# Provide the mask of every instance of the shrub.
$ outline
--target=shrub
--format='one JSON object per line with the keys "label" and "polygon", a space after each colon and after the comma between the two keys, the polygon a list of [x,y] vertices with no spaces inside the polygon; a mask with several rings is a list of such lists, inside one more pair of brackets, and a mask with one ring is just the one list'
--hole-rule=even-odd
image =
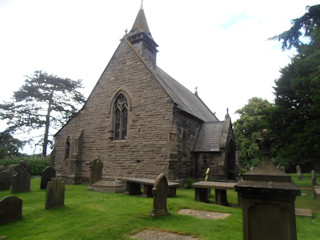
{"label": "shrub", "polygon": [[7,166],[13,164],[17,164],[22,160],[26,162],[30,165],[31,169],[31,174],[34,175],[41,175],[43,170],[50,164],[50,157],[44,157],[30,156],[27,156],[23,157],[7,157],[3,159],[0,159],[0,166]]}
{"label": "shrub", "polygon": [[184,188],[187,189],[191,189],[192,188],[192,184],[196,182],[194,179],[190,178],[189,177],[184,185]]}

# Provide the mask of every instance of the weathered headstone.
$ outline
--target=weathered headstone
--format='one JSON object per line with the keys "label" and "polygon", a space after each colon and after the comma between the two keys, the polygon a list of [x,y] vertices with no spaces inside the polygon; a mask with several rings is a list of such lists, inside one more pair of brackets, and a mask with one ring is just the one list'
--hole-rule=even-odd
{"label": "weathered headstone", "polygon": [[297,173],[298,179],[302,179],[302,175],[301,168],[298,164],[296,167],[296,171]]}
{"label": "weathered headstone", "polygon": [[208,181],[210,170],[210,168],[207,168],[205,175],[205,181]]}
{"label": "weathered headstone", "polygon": [[15,172],[16,171],[15,175],[13,175],[12,184],[12,193],[14,193],[25,192],[30,191],[31,177],[30,173],[31,167],[24,161],[20,161],[20,163],[14,167]]}
{"label": "weathered headstone", "polygon": [[17,173],[15,169],[15,167],[19,164],[12,164],[8,166],[7,165],[7,169],[11,172],[12,177]]}
{"label": "weathered headstone", "polygon": [[54,168],[50,166],[49,166],[45,168],[42,173],[41,180],[40,189],[46,189],[47,185],[48,182],[51,181],[52,178],[55,178],[56,174],[56,172]]}
{"label": "weathered headstone", "polygon": [[317,185],[316,173],[315,170],[313,170],[311,171],[312,181],[312,185],[315,186]]}
{"label": "weathered headstone", "polygon": [[48,182],[46,192],[46,196],[45,209],[53,209],[58,208],[64,206],[65,190],[65,184],[62,179],[53,178],[52,180]]}
{"label": "weathered headstone", "polygon": [[22,215],[22,200],[14,196],[10,196],[3,198],[0,202],[0,224],[4,224],[8,223],[21,219]]}
{"label": "weathered headstone", "polygon": [[10,190],[10,189],[12,182],[12,176],[10,171],[9,170],[5,170],[0,172],[0,191],[6,190]]}
{"label": "weathered headstone", "polygon": [[262,133],[263,138],[258,140],[261,146],[262,160],[259,165],[247,174],[242,175],[242,179],[239,183],[235,185],[235,189],[239,194],[241,198],[241,202],[243,219],[243,240],[252,240],[254,239],[265,240],[275,239],[278,240],[295,240],[297,239],[294,201],[296,196],[300,195],[300,191],[299,187],[291,182],[291,177],[278,169],[274,165],[271,161],[270,152],[271,140],[266,129]]}
{"label": "weathered headstone", "polygon": [[151,214],[152,217],[158,217],[168,215],[167,206],[168,183],[167,178],[163,175],[165,174],[161,173],[157,177],[153,186],[152,192],[153,194],[153,208]]}
{"label": "weathered headstone", "polygon": [[102,178],[102,174],[103,164],[101,160],[101,159],[98,158],[94,160],[90,163],[90,180],[89,180],[91,185],[96,182],[100,181]]}

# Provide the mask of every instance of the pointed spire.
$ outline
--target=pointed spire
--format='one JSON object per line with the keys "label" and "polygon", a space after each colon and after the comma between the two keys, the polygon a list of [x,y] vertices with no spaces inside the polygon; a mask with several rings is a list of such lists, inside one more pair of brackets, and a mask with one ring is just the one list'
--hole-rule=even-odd
{"label": "pointed spire", "polygon": [[143,0],[141,0],[141,7],[136,18],[131,30],[130,31],[126,36],[127,38],[132,44],[141,54],[151,67],[155,67],[156,65],[156,56],[158,51],[157,48],[158,46],[153,39],[150,32],[145,15],[143,8]]}
{"label": "pointed spire", "polygon": [[[142,4],[140,9],[134,23],[130,32],[130,34],[135,34],[139,32],[143,32],[147,34],[148,36],[152,38],[147,22],[143,8],[143,6]],[[142,0],[142,2],[141,4],[144,2]]]}

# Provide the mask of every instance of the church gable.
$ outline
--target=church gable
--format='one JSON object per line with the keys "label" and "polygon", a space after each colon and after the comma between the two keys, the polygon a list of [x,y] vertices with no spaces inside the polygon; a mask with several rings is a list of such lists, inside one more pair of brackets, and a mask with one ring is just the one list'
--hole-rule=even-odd
{"label": "church gable", "polygon": [[[55,148],[53,156],[57,174],[70,183],[88,182],[90,174],[90,163],[95,159],[100,158],[103,164],[102,176],[107,179],[130,177],[152,178],[162,172],[170,178],[175,180],[201,176],[202,168],[213,163],[214,171],[219,178],[224,178],[228,169],[229,162],[233,160],[234,148],[230,148],[229,140],[233,138],[231,122],[220,122],[199,97],[191,92],[162,70],[156,66],[157,45],[151,35],[142,9],[140,9],[136,20],[131,31],[124,36],[81,111],[62,128],[55,136]],[[208,151],[211,155],[206,158]]]}

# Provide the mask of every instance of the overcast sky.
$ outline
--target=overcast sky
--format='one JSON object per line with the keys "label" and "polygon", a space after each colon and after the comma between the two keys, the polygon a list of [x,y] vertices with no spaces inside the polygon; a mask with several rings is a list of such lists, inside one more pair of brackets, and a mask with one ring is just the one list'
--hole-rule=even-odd
{"label": "overcast sky", "polygon": [[[233,112],[243,107],[251,97],[259,97],[272,102],[274,98],[273,93],[274,80],[280,77],[279,70],[290,62],[291,52],[282,52],[280,44],[276,41],[270,41],[266,39],[289,29],[291,20],[302,16],[306,11],[306,6],[318,4],[317,0],[226,0],[222,1],[206,0],[144,0],[143,6],[152,36],[158,45],[157,65],[191,91],[198,87],[199,96],[216,115],[222,121],[228,107],[233,121],[240,117]],[[7,100],[24,84],[25,75],[30,75],[36,70],[42,70],[59,76],[74,79],[82,79],[84,87],[83,93],[88,96],[111,58],[126,30],[130,30],[140,7],[141,0],[0,0],[0,101]]]}

